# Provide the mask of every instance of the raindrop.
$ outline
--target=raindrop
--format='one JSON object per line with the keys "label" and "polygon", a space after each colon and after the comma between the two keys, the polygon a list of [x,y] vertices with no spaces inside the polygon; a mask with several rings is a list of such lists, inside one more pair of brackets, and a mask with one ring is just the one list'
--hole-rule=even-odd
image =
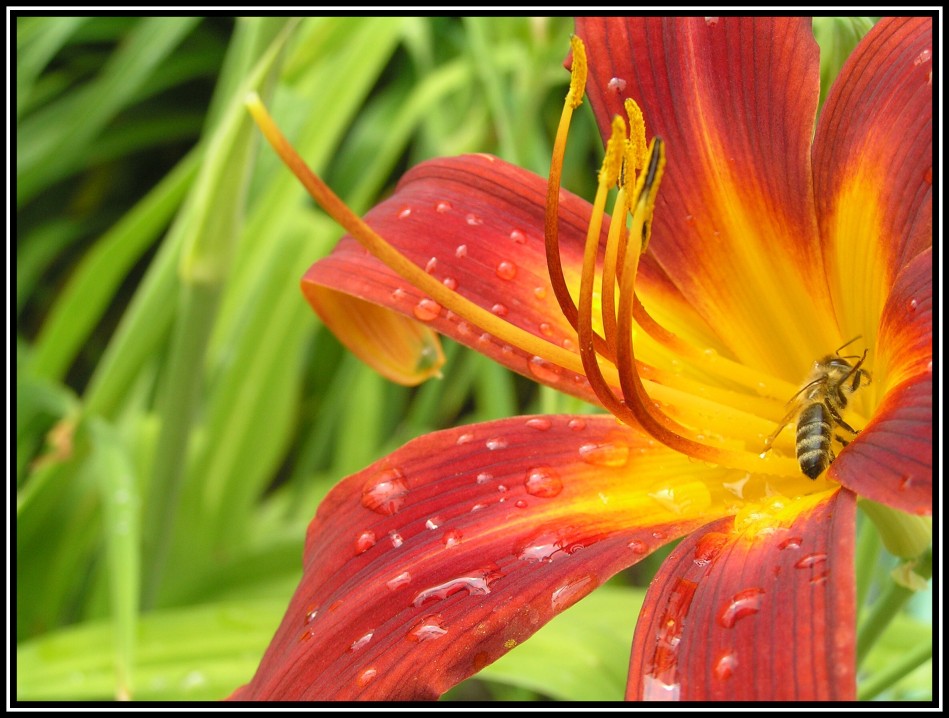
{"label": "raindrop", "polygon": [[493,480],[493,475],[487,472],[480,472],[476,478],[476,483],[481,484],[487,483],[489,481]]}
{"label": "raindrop", "polygon": [[594,465],[608,467],[621,467],[627,464],[629,456],[629,447],[623,444],[610,442],[592,443],[583,444],[579,449],[579,454],[584,461]]}
{"label": "raindrop", "polygon": [[553,364],[539,356],[533,356],[528,362],[528,367],[531,373],[540,381],[554,383],[560,379],[559,368]]}
{"label": "raindrop", "polygon": [[535,297],[542,300],[546,298],[547,294],[547,289],[542,286],[538,287],[535,287],[534,292]]}
{"label": "raindrop", "polygon": [[473,433],[463,433],[457,438],[456,443],[457,445],[461,445],[472,442],[475,438]]}
{"label": "raindrop", "polygon": [[404,542],[403,537],[399,533],[392,529],[389,533],[390,540],[393,547],[396,548],[400,547]]}
{"label": "raindrop", "polygon": [[477,215],[472,213],[468,213],[466,217],[466,221],[468,225],[473,226],[483,225],[483,219]]}
{"label": "raindrop", "polygon": [[412,212],[411,208],[406,206],[406,207],[401,208],[398,214],[398,219],[404,219],[410,216]]}
{"label": "raindrop", "polygon": [[524,499],[519,499],[514,504],[516,508],[523,509],[527,507],[528,505],[527,501],[523,500]]}
{"label": "raindrop", "polygon": [[918,303],[917,299],[914,298],[910,300],[909,304],[909,308],[911,311],[915,311],[918,307]]}
{"label": "raindrop", "polygon": [[408,571],[404,571],[385,583],[389,590],[394,591],[410,583],[412,578]]}
{"label": "raindrop", "polygon": [[716,662],[714,669],[715,676],[720,680],[726,680],[732,677],[738,665],[737,657],[732,652],[727,652],[722,654]]}
{"label": "raindrop", "polygon": [[719,16],[706,16],[705,18],[706,26],[713,27],[719,23]]}
{"label": "raindrop", "polygon": [[718,532],[711,532],[702,536],[697,542],[694,551],[693,562],[699,566],[704,566],[710,563],[718,556],[728,539],[726,535]]}
{"label": "raindrop", "polygon": [[525,425],[539,431],[546,431],[550,429],[552,425],[551,420],[545,417],[534,417],[527,420]]}
{"label": "raindrop", "polygon": [[428,261],[425,267],[425,271],[430,274],[432,274],[435,272],[438,262],[437,258],[433,256]]}
{"label": "raindrop", "polygon": [[312,629],[306,629],[299,637],[298,642],[302,642],[310,640],[315,635]]}
{"label": "raindrop", "polygon": [[508,445],[507,441],[503,438],[499,437],[495,437],[487,440],[485,443],[486,449],[493,451],[506,448]]}
{"label": "raindrop", "polygon": [[[569,351],[575,351],[575,345],[570,339],[566,338],[561,342],[563,348]],[[577,375],[574,380],[582,381],[585,379]]]}
{"label": "raindrop", "polygon": [[781,550],[792,549],[800,549],[802,542],[802,537],[793,536],[785,539],[778,544],[778,548]]}
{"label": "raindrop", "polygon": [[491,308],[491,312],[497,316],[502,317],[506,316],[508,313],[508,308],[504,305],[500,303],[495,303]]}
{"label": "raindrop", "polygon": [[443,283],[449,290],[455,290],[457,287],[457,280],[451,277],[446,277],[443,279]]}
{"label": "raindrop", "polygon": [[487,507],[489,505],[485,503],[475,503],[470,510],[470,512],[473,512],[481,510]]}
{"label": "raindrop", "polygon": [[466,244],[461,244],[456,247],[455,252],[455,257],[459,258],[467,257],[468,249]]}
{"label": "raindrop", "polygon": [[460,543],[463,537],[462,531],[453,529],[446,532],[442,537],[442,542],[446,548],[452,548]]}
{"label": "raindrop", "polygon": [[542,498],[551,498],[560,494],[563,489],[563,485],[561,480],[556,474],[552,468],[548,466],[540,466],[529,470],[525,482],[525,488],[528,493],[534,496]]}
{"label": "raindrop", "polygon": [[500,493],[505,493],[508,491],[508,487],[504,484],[499,484],[497,487],[497,491]]}
{"label": "raindrop", "polygon": [[725,628],[732,628],[738,620],[756,613],[760,610],[764,590],[760,588],[749,588],[735,594],[721,610],[718,615],[718,623]]}
{"label": "raindrop", "polygon": [[745,474],[744,476],[733,482],[723,482],[723,488],[739,498],[743,498],[743,490],[745,486],[751,478],[751,474]]}
{"label": "raindrop", "polygon": [[625,79],[617,77],[612,77],[608,82],[608,89],[616,94],[620,94],[625,91],[627,83]]}
{"label": "raindrop", "polygon": [[391,295],[394,300],[400,301],[406,297],[407,293],[402,288],[398,287],[392,291]]}
{"label": "raindrop", "polygon": [[539,329],[541,333],[546,337],[550,337],[554,335],[554,330],[550,323],[545,322],[539,323]]}
{"label": "raindrop", "polygon": [[376,535],[371,529],[360,533],[355,542],[355,549],[357,554],[362,554],[376,544]]}
{"label": "raindrop", "polygon": [[399,469],[387,469],[365,485],[362,494],[361,503],[366,508],[383,515],[393,515],[403,506],[408,488],[404,475]]}
{"label": "raindrop", "polygon": [[496,267],[495,272],[498,277],[504,280],[513,280],[517,273],[517,268],[511,261],[503,260]]}
{"label": "raindrop", "polygon": [[424,617],[412,628],[405,638],[413,642],[420,642],[439,638],[447,633],[447,629],[442,626],[443,617],[437,614]]}
{"label": "raindrop", "polygon": [[437,517],[432,517],[426,521],[425,525],[428,530],[433,530],[439,527],[441,523],[441,519]]}
{"label": "raindrop", "polygon": [[626,546],[634,553],[638,555],[645,555],[648,551],[648,544],[640,539],[632,539]]}
{"label": "raindrop", "polygon": [[413,599],[412,605],[417,608],[430,601],[445,599],[454,594],[465,590],[468,595],[485,595],[490,593],[489,583],[498,576],[493,572],[482,571],[472,575],[459,577],[422,591]]}
{"label": "raindrop", "polygon": [[414,316],[421,321],[431,321],[438,317],[442,308],[438,303],[428,298],[424,298],[418,302],[413,311]]}
{"label": "raindrop", "polygon": [[931,59],[931,50],[925,49],[916,57],[914,61],[914,65],[917,66]]}
{"label": "raindrop", "polygon": [[588,592],[587,588],[593,581],[592,576],[585,576],[570,582],[569,582],[554,591],[551,596],[551,608],[557,611],[562,611],[575,603]]}
{"label": "raindrop", "polygon": [[373,629],[352,643],[348,651],[354,652],[368,644],[372,638],[374,631]]}
{"label": "raindrop", "polygon": [[583,549],[585,545],[579,542],[571,543],[559,534],[541,534],[530,538],[516,550],[518,559],[533,562],[549,562],[569,556]]}
{"label": "raindrop", "polygon": [[583,431],[586,427],[586,423],[584,419],[576,417],[569,420],[568,424],[568,428],[574,431],[578,432]]}
{"label": "raindrop", "polygon": [[452,209],[452,205],[448,200],[443,200],[436,203],[435,207],[435,211],[439,213],[446,213]]}
{"label": "raindrop", "polygon": [[510,234],[510,239],[516,243],[521,244],[525,244],[527,240],[526,235],[522,231],[518,229],[513,229]]}
{"label": "raindrop", "polygon": [[311,607],[305,615],[304,620],[305,625],[315,620],[319,612],[319,609],[315,607]]}
{"label": "raindrop", "polygon": [[365,670],[356,678],[356,682],[359,687],[364,687],[371,683],[376,677],[378,673],[377,668],[370,667]]}
{"label": "raindrop", "polygon": [[795,568],[811,568],[818,565],[822,565],[827,559],[827,554],[823,553],[813,553],[805,556],[799,560],[794,565]]}
{"label": "raindrop", "polygon": [[648,701],[678,701],[680,696],[680,685],[678,682],[668,683],[655,677],[654,675],[645,675],[643,679],[643,700]]}

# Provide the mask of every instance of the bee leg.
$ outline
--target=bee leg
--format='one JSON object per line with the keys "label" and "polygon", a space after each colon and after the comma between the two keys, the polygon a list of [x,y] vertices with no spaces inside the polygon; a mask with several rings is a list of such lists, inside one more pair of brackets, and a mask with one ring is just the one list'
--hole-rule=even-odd
{"label": "bee leg", "polygon": [[796,405],[791,411],[789,411],[772,434],[766,438],[764,452],[765,454],[773,448],[773,443],[776,438],[798,413]]}
{"label": "bee leg", "polygon": [[854,435],[855,435],[859,432],[848,424],[840,415],[836,408],[835,408],[831,402],[825,400],[824,405],[825,407],[833,418],[837,425]]}

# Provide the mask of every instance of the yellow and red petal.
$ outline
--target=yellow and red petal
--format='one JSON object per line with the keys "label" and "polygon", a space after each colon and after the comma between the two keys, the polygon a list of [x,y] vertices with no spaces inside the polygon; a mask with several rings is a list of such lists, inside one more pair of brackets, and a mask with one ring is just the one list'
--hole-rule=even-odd
{"label": "yellow and red petal", "polygon": [[766,701],[855,700],[855,616],[854,561],[855,495],[845,490],[795,501],[767,515],[723,519],[684,539],[662,566],[647,595],[633,642],[627,696],[631,700]]}
{"label": "yellow and red petal", "polygon": [[882,398],[868,424],[830,468],[831,476],[852,491],[878,502],[912,513],[928,515],[932,514],[933,430],[932,407],[933,386],[932,375],[932,249],[928,248],[914,258],[896,277],[881,319],[875,376],[880,382],[860,391],[877,391]]}
{"label": "yellow and red petal", "polygon": [[380,699],[399,700],[432,699],[509,650],[618,571],[634,563],[658,547],[726,514],[724,505],[709,495],[708,476],[716,471],[695,463],[603,415],[518,417],[425,435],[341,483],[324,499],[307,533],[303,578],[253,680],[231,697],[237,700]]}
{"label": "yellow and red petal", "polygon": [[830,93],[818,123],[814,144],[815,195],[824,256],[841,326],[868,333],[873,330],[896,274],[915,256],[932,244],[932,101],[932,18],[884,18],[868,33],[845,64]]}
{"label": "yellow and red petal", "polygon": [[587,91],[601,130],[607,132],[611,116],[622,110],[622,101],[631,96],[643,109],[648,135],[662,136],[667,148],[667,164],[658,198],[649,249],[683,294],[716,331],[735,358],[791,381],[838,340],[820,257],[811,178],[810,148],[819,91],[818,51],[808,20],[797,18],[580,18],[575,29],[586,45],[590,69]]}

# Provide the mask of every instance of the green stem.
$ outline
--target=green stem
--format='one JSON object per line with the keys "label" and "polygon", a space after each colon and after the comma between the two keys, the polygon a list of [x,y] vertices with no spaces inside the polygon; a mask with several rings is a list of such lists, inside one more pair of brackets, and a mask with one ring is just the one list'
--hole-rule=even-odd
{"label": "green stem", "polygon": [[868,680],[861,684],[858,694],[858,700],[864,701],[871,700],[888,688],[894,685],[905,676],[932,658],[932,639],[926,642],[918,645],[900,658],[889,665],[885,670],[881,671]]}
{"label": "green stem", "polygon": [[856,552],[856,605],[861,611],[867,602],[867,598],[870,588],[873,584],[880,553],[880,544],[879,535],[874,527],[866,517],[858,517],[863,519],[859,525]]}
{"label": "green stem", "polygon": [[[906,603],[916,592],[895,582],[892,582],[871,609],[858,630],[856,658],[858,667],[860,666],[888,624],[901,610]],[[930,549],[920,559],[914,570],[921,577],[928,580],[932,573],[932,553]]]}

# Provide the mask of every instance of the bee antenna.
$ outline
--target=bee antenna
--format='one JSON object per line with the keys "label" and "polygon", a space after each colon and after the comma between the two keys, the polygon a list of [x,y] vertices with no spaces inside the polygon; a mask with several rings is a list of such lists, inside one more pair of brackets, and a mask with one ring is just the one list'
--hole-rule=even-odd
{"label": "bee antenna", "polygon": [[839,355],[839,353],[842,349],[856,341],[862,337],[862,335],[857,335],[850,340],[845,343],[838,348],[835,353]]}

